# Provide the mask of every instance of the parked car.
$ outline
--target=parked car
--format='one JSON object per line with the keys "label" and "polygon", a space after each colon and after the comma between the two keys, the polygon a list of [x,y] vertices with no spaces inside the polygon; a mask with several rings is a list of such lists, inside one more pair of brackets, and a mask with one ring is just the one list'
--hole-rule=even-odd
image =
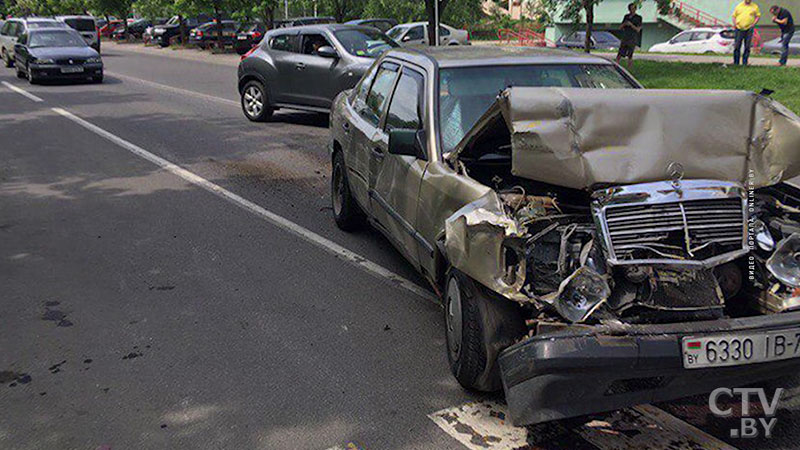
{"label": "parked car", "polygon": [[294,18],[280,20],[276,20],[273,24],[274,28],[283,28],[301,26],[307,25],[326,24],[331,24],[336,23],[335,18],[331,17],[300,17]]}
{"label": "parked car", "polygon": [[239,25],[235,22],[231,20],[222,20],[222,26],[218,27],[215,21],[208,22],[197,27],[189,32],[189,44],[196,45],[202,49],[215,45],[217,41],[217,32],[219,27],[222,34],[221,41],[223,45],[229,46],[233,46],[236,39],[236,31]]}
{"label": "parked car", "polygon": [[[428,45],[429,41],[427,32],[428,26],[427,22],[416,22],[398,25],[390,29],[387,33],[387,35],[404,46],[417,45]],[[469,32],[465,30],[459,30],[444,24],[440,24],[439,37],[440,45],[471,45]]]}
{"label": "parked car", "polygon": [[[149,19],[138,19],[131,23],[127,28],[128,36],[134,39],[141,39],[144,33],[147,28],[152,26],[152,21]],[[111,35],[112,40],[121,40],[125,39],[125,27],[120,27],[115,30]]]}
{"label": "parked car", "polygon": [[241,25],[237,31],[236,36],[235,48],[238,54],[244,54],[261,42],[267,30],[265,25],[260,21],[254,21],[256,22],[245,23]]}
{"label": "parked car", "polygon": [[0,57],[2,57],[6,67],[12,67],[14,63],[14,46],[20,36],[30,30],[47,27],[66,27],[65,24],[54,19],[48,18],[30,17],[32,18],[12,18],[7,20],[0,29]]}
{"label": "parked car", "polygon": [[157,18],[151,26],[146,27],[141,37],[144,44],[150,44],[153,40],[153,34],[155,26],[162,25],[166,23],[169,20],[165,18]]}
{"label": "parked car", "polygon": [[372,18],[368,19],[362,19],[352,20],[345,23],[347,24],[354,25],[369,26],[377,29],[385,33],[394,27],[398,25],[398,21],[394,19],[384,18]]}
{"label": "parked car", "polygon": [[[153,32],[153,39],[162,47],[166,47],[170,45],[170,41],[175,37],[180,35],[180,21],[179,16],[174,16],[165,23],[154,27]],[[200,25],[198,18],[183,18],[184,26],[188,34],[193,29]]]}
{"label": "parked car", "polygon": [[16,71],[18,78],[27,78],[31,84],[46,80],[69,79],[88,79],[99,83],[103,81],[103,64],[100,54],[94,49],[87,45],[83,37],[75,30],[68,28],[41,28],[29,30],[22,34],[14,48]]}
{"label": "parked car", "polygon": [[682,31],[666,42],[656,44],[650,47],[649,51],[657,53],[716,53],[721,54],[733,52],[734,33],[734,29],[730,28],[696,28],[690,30]]}
{"label": "parked car", "polygon": [[[761,53],[779,55],[782,50],[780,42],[780,38],[776,38],[769,41],[765,42],[761,49]],[[792,38],[789,43],[789,54],[794,55],[800,54],[800,33],[796,33]]]}
{"label": "parked car", "polygon": [[238,67],[238,85],[244,114],[250,121],[266,121],[279,107],[327,113],[333,99],[341,91],[352,87],[375,59],[386,50],[399,45],[375,28],[336,24],[329,24],[276,29],[267,32],[262,42],[243,58]]}
{"label": "parked car", "polygon": [[77,31],[82,36],[86,43],[100,53],[100,37],[98,29],[96,25],[94,17],[90,16],[81,16],[73,15],[71,16],[57,16],[56,19],[66,24]]}
{"label": "parked car", "polygon": [[123,27],[123,22],[120,20],[113,19],[115,20],[111,20],[101,27],[99,29],[99,33],[100,37],[111,38],[112,34],[118,29]]}
{"label": "parked car", "polygon": [[[387,51],[354,88],[336,97],[330,114],[333,218],[342,230],[352,230],[368,221],[384,234],[441,294],[444,305],[445,350],[453,376],[466,388],[483,391],[504,390],[512,423],[521,425],[578,416],[754,383],[800,370],[800,352],[788,348],[800,331],[800,306],[795,295],[800,281],[800,264],[794,256],[800,247],[800,189],[781,182],[800,174],[800,118],[769,98],[741,91],[647,90],[614,63],[603,58],[555,49],[466,47]],[[760,120],[772,124],[769,130],[751,126]]]}
{"label": "parked car", "polygon": [[[594,31],[591,36],[592,45],[592,49],[605,50],[618,50],[621,41],[611,33],[606,31]],[[586,35],[585,31],[577,31],[561,37],[556,41],[556,47],[560,48],[581,49],[585,48],[585,41]]]}

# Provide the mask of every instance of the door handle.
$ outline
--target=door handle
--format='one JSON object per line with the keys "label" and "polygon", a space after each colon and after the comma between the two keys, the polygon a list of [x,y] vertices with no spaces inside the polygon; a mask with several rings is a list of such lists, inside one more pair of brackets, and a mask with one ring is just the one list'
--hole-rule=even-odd
{"label": "door handle", "polygon": [[296,68],[299,70],[301,70],[305,69],[306,65],[304,63],[300,62],[296,64]]}

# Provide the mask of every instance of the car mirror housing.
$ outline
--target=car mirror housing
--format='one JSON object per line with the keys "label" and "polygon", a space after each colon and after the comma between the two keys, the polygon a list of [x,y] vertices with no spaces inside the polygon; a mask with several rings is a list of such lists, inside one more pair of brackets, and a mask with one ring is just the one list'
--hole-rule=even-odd
{"label": "car mirror housing", "polygon": [[338,58],[338,54],[337,52],[333,47],[329,46],[321,46],[317,51],[317,55],[322,57],[329,58]]}
{"label": "car mirror housing", "polygon": [[424,141],[425,135],[424,130],[408,129],[394,129],[389,132],[389,145],[388,152],[395,155],[410,156],[420,159],[426,159],[426,154]]}

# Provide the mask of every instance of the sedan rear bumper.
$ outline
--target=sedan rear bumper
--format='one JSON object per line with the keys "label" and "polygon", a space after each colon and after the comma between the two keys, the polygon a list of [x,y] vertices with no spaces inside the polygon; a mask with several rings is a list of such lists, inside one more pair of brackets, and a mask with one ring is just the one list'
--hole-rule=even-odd
{"label": "sedan rear bumper", "polygon": [[506,398],[513,423],[517,425],[537,423],[618,409],[638,404],[657,402],[708,392],[718,387],[735,387],[795,373],[800,369],[800,358],[738,366],[701,369],[684,369],[681,340],[684,336],[702,336],[722,333],[772,331],[800,327],[800,312],[776,315],[665,325],[603,326],[574,328],[533,337],[512,346],[501,353],[499,360]]}

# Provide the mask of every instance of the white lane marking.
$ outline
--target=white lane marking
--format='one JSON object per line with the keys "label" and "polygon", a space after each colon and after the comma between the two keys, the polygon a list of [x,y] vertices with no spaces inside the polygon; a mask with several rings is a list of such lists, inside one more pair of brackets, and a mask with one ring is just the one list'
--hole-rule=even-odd
{"label": "white lane marking", "polygon": [[2,84],[11,90],[35,102],[44,102],[44,100],[24,90],[5,81],[3,81]]}
{"label": "white lane marking", "polygon": [[53,111],[142,158],[242,208],[259,216],[270,223],[291,233],[351,263],[372,275],[382,278],[422,298],[438,304],[434,294],[411,281],[320,235],[258,205],[150,152],[107,131],[61,108],[52,108]]}
{"label": "white lane marking", "polygon": [[239,107],[240,103],[237,101],[189,90],[171,86],[134,77],[113,72],[106,71],[105,74],[147,85],[161,89],[172,91],[178,93],[227,104]]}
{"label": "white lane marking", "polygon": [[652,405],[643,405],[609,413],[570,430],[558,421],[529,427],[515,427],[510,423],[506,406],[493,401],[467,403],[432,413],[427,416],[450,436],[471,450],[509,450],[523,447],[552,446],[553,441],[564,441],[567,446],[570,440],[585,441],[602,450],[631,450],[641,448],[656,449],[699,448],[715,450],[736,450],[732,446],[712,436]]}

